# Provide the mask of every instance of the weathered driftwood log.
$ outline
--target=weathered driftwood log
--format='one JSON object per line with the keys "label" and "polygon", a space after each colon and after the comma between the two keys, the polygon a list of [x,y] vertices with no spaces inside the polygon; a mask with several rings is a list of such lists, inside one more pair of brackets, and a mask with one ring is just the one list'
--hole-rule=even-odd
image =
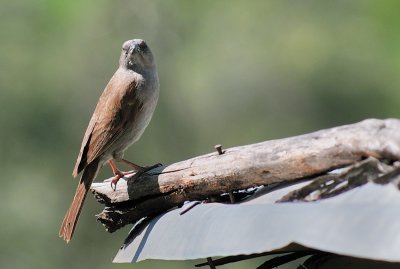
{"label": "weathered driftwood log", "polygon": [[235,190],[281,182],[286,182],[309,177],[317,176],[337,168],[353,164],[369,156],[392,161],[400,159],[400,120],[394,119],[380,120],[370,119],[358,123],[324,130],[304,135],[232,148],[224,150],[222,154],[215,152],[165,166],[161,166],[139,176],[135,176],[119,181],[116,191],[112,190],[108,181],[92,184],[91,189],[98,201],[105,204],[105,209],[98,215],[98,219],[110,233],[129,223],[134,223],[145,217],[149,217],[159,214],[179,205],[188,200],[202,200]]}

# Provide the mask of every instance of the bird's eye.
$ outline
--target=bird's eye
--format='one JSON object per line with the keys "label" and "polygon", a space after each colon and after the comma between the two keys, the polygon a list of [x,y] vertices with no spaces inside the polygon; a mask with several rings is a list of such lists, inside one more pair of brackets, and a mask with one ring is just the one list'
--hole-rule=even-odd
{"label": "bird's eye", "polygon": [[143,42],[138,45],[140,51],[145,52],[149,49],[148,48],[146,44],[146,43]]}

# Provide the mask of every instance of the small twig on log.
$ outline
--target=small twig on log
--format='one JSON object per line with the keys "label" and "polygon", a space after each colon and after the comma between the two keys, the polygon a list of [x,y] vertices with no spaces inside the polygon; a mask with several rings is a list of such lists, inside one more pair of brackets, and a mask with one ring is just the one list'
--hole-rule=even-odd
{"label": "small twig on log", "polygon": [[385,159],[391,162],[400,159],[400,120],[395,119],[381,120],[370,119],[354,124],[324,130],[304,135],[294,137],[227,149],[221,154],[215,152],[151,170],[137,178],[128,178],[124,184],[119,184],[116,191],[111,190],[108,183],[92,183],[92,190],[98,200],[106,205],[106,209],[98,215],[98,220],[103,223],[108,231],[112,232],[129,223],[134,223],[145,217],[155,215],[182,204],[188,200],[205,200],[210,197],[258,186],[281,182],[287,182],[307,177],[319,176],[336,168],[351,165],[371,156],[378,159]]}

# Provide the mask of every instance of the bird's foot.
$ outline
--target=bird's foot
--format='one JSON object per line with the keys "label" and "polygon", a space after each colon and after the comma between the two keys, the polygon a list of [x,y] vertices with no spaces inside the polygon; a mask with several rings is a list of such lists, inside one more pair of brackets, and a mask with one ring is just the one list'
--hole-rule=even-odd
{"label": "bird's foot", "polygon": [[118,181],[125,176],[135,174],[135,178],[137,178],[146,173],[146,172],[158,167],[162,166],[162,164],[160,163],[150,166],[142,167],[123,159],[121,161],[133,167],[134,167],[135,170],[133,170],[125,172],[121,172],[116,166],[112,160],[109,161],[109,163],[113,172],[114,176],[112,180],[111,181],[111,187],[115,192]]}
{"label": "bird's foot", "polygon": [[125,172],[121,172],[116,166],[112,160],[110,160],[109,163],[113,172],[114,176],[114,177],[111,181],[111,187],[115,192],[117,184],[117,183],[119,180],[120,179],[127,175],[133,174],[137,172],[137,171],[134,170]]}
{"label": "bird's foot", "polygon": [[117,184],[120,178],[122,178],[124,176],[121,172],[117,174],[116,174],[111,181],[111,187],[115,192]]}
{"label": "bird's foot", "polygon": [[115,192],[117,184],[120,179],[127,175],[135,174],[137,171],[132,170],[130,171],[122,172],[118,170],[114,172],[114,176],[115,175],[111,181],[111,187]]}

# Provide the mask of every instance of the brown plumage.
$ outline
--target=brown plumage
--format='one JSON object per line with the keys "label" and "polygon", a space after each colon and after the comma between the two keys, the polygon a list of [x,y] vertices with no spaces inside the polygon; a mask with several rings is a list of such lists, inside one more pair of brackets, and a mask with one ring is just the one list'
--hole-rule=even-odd
{"label": "brown plumage", "polygon": [[[159,83],[152,53],[144,41],[139,39],[128,40],[123,44],[119,67],[107,85],[99,100],[85,133],[73,173],[74,178],[83,171],[74,197],[58,233],[67,242],[71,241],[78,218],[88,191],[99,170],[106,162],[110,162],[115,174],[114,183],[123,175],[115,166],[112,160],[121,161],[126,148],[139,139],[150,120],[157,103],[159,91]],[[136,168],[140,167],[133,164]]]}

